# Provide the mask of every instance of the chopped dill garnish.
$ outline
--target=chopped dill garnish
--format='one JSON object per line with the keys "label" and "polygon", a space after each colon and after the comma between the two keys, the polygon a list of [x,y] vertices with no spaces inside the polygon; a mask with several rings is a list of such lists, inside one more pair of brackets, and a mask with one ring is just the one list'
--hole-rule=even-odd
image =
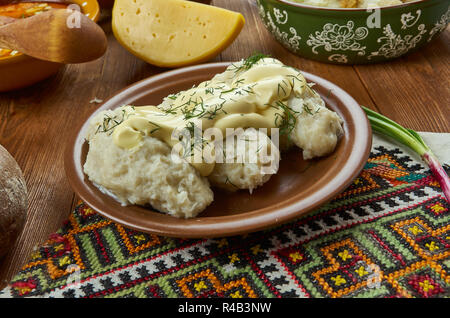
{"label": "chopped dill garnish", "polygon": [[221,90],[223,89],[227,86],[222,85],[223,86],[219,86],[214,89]]}
{"label": "chopped dill garnish", "polygon": [[190,138],[190,142],[188,143],[187,141],[183,142],[184,144],[184,150],[183,157],[185,158],[194,156],[195,150],[202,151],[204,147],[204,145],[208,143],[208,141],[202,137],[201,138],[202,134],[201,130],[200,132],[196,134],[196,130],[197,131],[201,129],[197,126],[196,126],[194,122],[188,122],[184,129],[185,129],[189,132]]}
{"label": "chopped dill garnish", "polygon": [[248,70],[253,67],[256,63],[260,61],[261,59],[270,57],[271,56],[260,53],[256,53],[252,55],[244,60],[242,64],[239,66],[232,64],[234,72],[237,73],[244,70]]}
{"label": "chopped dill garnish", "polygon": [[[303,82],[299,77],[294,75],[289,74],[285,76],[288,77],[292,78],[292,82],[291,87],[293,88],[295,85],[295,80],[299,81],[301,83]],[[303,85],[300,87],[302,88],[305,86]],[[300,73],[299,74],[300,76]]]}
{"label": "chopped dill garnish", "polygon": [[254,142],[258,141],[254,139],[250,139],[249,137],[243,137],[245,138],[241,138],[239,139],[247,142]]}
{"label": "chopped dill garnish", "polygon": [[151,121],[148,122],[156,127],[150,131],[150,134],[152,134],[157,131],[161,129],[161,128],[162,127],[157,124]]}
{"label": "chopped dill garnish", "polygon": [[288,135],[288,138],[292,130],[294,129],[297,122],[297,118],[298,112],[293,110],[285,104],[280,101],[276,101],[276,106],[271,106],[278,109],[280,109],[281,108],[284,112],[284,114],[276,113],[275,116],[275,124],[279,129],[279,134],[282,135]]}
{"label": "chopped dill garnish", "polygon": [[255,94],[255,91],[254,93],[253,89],[257,84],[258,83],[253,83],[255,84],[250,85],[246,88],[247,87],[242,87],[241,90],[242,90],[248,94],[250,95],[251,94]]}
{"label": "chopped dill garnish", "polygon": [[320,106],[314,113],[313,110],[306,105],[304,103],[303,108],[303,110],[307,113],[311,115],[317,114],[320,110]]}
{"label": "chopped dill garnish", "polygon": [[103,119],[103,123],[97,127],[95,134],[100,133],[105,133],[112,134],[112,133],[116,127],[126,120],[130,115],[125,109],[122,109],[121,115],[116,115],[112,117],[108,115],[105,115]]}
{"label": "chopped dill garnish", "polygon": [[215,104],[213,110],[211,107],[207,110],[201,115],[198,117],[203,118],[205,118],[211,120],[215,118],[218,114],[219,110],[220,111],[225,114],[227,114],[227,113],[223,108],[224,105],[226,101],[225,100],[220,104]]}
{"label": "chopped dill garnish", "polygon": [[[194,102],[191,98],[187,103],[186,103],[181,106],[186,106],[180,110],[184,114],[184,119],[187,120],[196,117],[201,117],[205,112],[206,111],[203,99],[200,96],[200,101],[195,100]],[[193,107],[190,107],[191,104],[193,104]]]}
{"label": "chopped dill garnish", "polygon": [[270,56],[260,53],[256,53],[244,60],[243,66],[245,70],[246,70],[250,69],[253,65],[260,61],[261,59],[269,57]]}
{"label": "chopped dill garnish", "polygon": [[239,187],[237,186],[230,181],[227,175],[225,182],[225,184],[229,183],[230,184],[234,187],[237,188]]}
{"label": "chopped dill garnish", "polygon": [[281,83],[278,84],[277,93],[280,98],[280,88],[283,92],[283,96],[286,96],[286,91],[281,84]]}
{"label": "chopped dill garnish", "polygon": [[171,104],[170,108],[159,108],[162,109],[165,114],[169,114],[176,115],[177,113],[173,107]]}
{"label": "chopped dill garnish", "polygon": [[189,132],[191,137],[194,137],[195,131],[195,130],[199,128],[196,126],[194,122],[188,122],[186,126],[185,127]]}
{"label": "chopped dill garnish", "polygon": [[311,109],[306,105],[304,103],[303,107],[303,110],[307,113],[311,115],[313,115],[312,109]]}
{"label": "chopped dill garnish", "polygon": [[221,95],[224,94],[232,92],[238,89],[236,88],[230,88],[232,89],[222,91],[221,94]]}

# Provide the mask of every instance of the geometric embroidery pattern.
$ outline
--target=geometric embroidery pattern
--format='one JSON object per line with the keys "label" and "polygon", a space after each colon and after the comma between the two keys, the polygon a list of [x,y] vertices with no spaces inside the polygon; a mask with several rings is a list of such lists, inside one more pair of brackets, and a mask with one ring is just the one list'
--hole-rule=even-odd
{"label": "geometric embroidery pattern", "polygon": [[315,211],[289,223],[259,232],[226,238],[189,240],[164,237],[134,231],[106,219],[81,202],[77,206],[61,229],[49,237],[48,241],[31,255],[30,260],[0,294],[4,297],[167,297],[228,297],[232,298],[311,297],[450,297],[450,220],[449,205],[444,198],[438,184],[424,166],[393,146],[387,145],[374,147],[363,171],[346,190],[329,203]]}

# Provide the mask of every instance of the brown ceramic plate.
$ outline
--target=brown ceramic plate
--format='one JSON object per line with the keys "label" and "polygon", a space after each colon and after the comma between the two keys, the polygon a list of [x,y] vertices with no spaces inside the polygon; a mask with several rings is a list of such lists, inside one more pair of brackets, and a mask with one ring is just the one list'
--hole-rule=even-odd
{"label": "brown ceramic plate", "polygon": [[[344,119],[344,133],[334,153],[320,160],[303,161],[300,150],[286,153],[282,156],[279,172],[251,195],[246,191],[228,193],[215,190],[215,201],[195,219],[180,219],[139,206],[122,206],[112,198],[98,190],[83,173],[83,166],[89,146],[84,139],[90,117],[79,128],[75,129],[65,153],[65,167],[67,176],[74,190],[84,202],[104,216],[127,227],[144,232],[174,237],[187,238],[219,237],[246,233],[281,224],[311,211],[329,201],[345,189],[360,172],[368,159],[372,138],[370,126],[364,113],[355,100],[344,91],[330,82],[319,77],[303,72],[308,81],[316,83],[315,89],[322,95],[328,107],[335,111]],[[105,102],[97,111],[115,108],[125,104],[138,105],[159,104],[165,96],[180,91],[213,77],[216,73],[223,72],[228,63],[213,63],[189,67],[171,71],[143,80],[123,90]]]}

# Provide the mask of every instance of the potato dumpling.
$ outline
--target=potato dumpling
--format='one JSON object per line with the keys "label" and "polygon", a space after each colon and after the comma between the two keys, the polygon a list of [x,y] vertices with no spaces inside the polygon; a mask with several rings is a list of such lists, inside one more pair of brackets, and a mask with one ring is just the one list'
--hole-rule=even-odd
{"label": "potato dumpling", "polygon": [[[92,182],[98,185],[100,189],[112,196],[123,205],[150,205],[155,209],[180,218],[189,218],[194,217],[208,206],[213,200],[213,193],[210,188],[208,180],[200,175],[196,169],[184,160],[173,160],[170,147],[165,143],[153,137],[145,137],[141,146],[135,152],[116,146],[109,132],[99,132],[89,135],[89,150],[84,167],[84,171]],[[115,115],[122,114],[119,108]],[[111,111],[103,115],[112,116]]]}
{"label": "potato dumpling", "polygon": [[[269,180],[271,176],[277,172],[279,167],[280,154],[278,148],[265,133],[252,128],[244,130],[236,130],[234,146],[232,154],[230,158],[230,153],[227,149],[227,144],[224,142],[224,147],[225,159],[223,163],[216,163],[214,170],[208,177],[212,185],[231,191],[236,191],[240,189],[247,189],[251,192],[257,187],[262,185]],[[245,154],[246,158],[241,156],[241,160],[237,160],[238,154]],[[254,155],[253,160],[248,160],[250,155]],[[227,160],[235,162],[226,162]]]}
{"label": "potato dumpling", "polygon": [[296,119],[295,126],[291,132],[290,137],[295,144],[297,146],[303,150],[303,158],[306,160],[327,155],[334,151],[340,136],[343,134],[342,119],[334,112],[325,107],[325,103],[317,93],[308,87],[302,97],[294,97],[289,100],[288,105],[295,115]]}

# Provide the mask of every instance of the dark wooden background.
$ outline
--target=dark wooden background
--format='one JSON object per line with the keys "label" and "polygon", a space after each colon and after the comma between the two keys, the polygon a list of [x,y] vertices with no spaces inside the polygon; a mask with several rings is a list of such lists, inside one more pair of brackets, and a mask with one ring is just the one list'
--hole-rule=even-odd
{"label": "dark wooden background", "polygon": [[[95,98],[106,99],[119,90],[135,82],[166,70],[154,67],[136,58],[119,45],[112,34],[107,12],[99,23],[108,35],[109,49],[103,58],[86,64],[67,66],[53,77],[26,89],[0,94],[0,142],[15,158],[24,172],[29,192],[28,219],[23,232],[8,255],[0,261],[0,287],[4,285],[27,261],[34,248],[47,240],[48,236],[60,227],[78,200],[68,183],[63,166],[63,154],[67,138],[74,123],[84,121],[91,112],[99,106],[89,102]],[[340,66],[320,63],[298,57],[290,53],[275,41],[261,23],[253,0],[213,0],[214,5],[241,12],[245,16],[246,24],[236,41],[213,61],[230,61],[239,60],[257,51],[270,54],[286,63],[334,82],[348,92],[360,103],[378,111],[405,126],[419,131],[450,132],[450,100],[450,33],[448,29],[431,43],[420,51],[388,63],[362,66]]]}

